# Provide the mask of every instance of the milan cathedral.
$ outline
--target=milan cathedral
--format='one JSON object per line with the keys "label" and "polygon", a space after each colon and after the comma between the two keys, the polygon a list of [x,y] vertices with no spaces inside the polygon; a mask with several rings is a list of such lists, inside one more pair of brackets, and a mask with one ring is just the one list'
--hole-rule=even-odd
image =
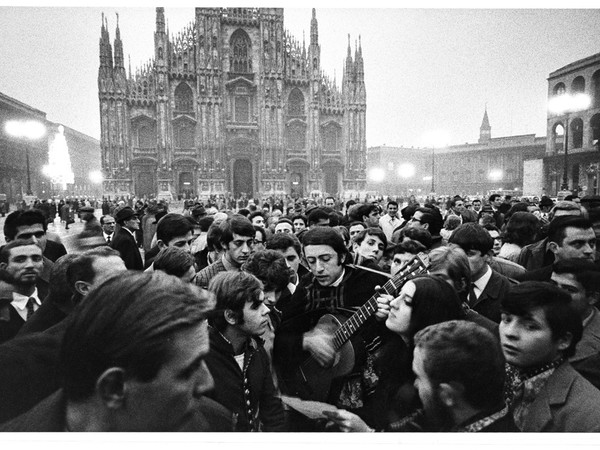
{"label": "milan cathedral", "polygon": [[186,198],[214,194],[260,196],[286,193],[301,197],[316,193],[343,196],[365,190],[366,180],[366,97],[362,51],[359,37],[352,55],[349,35],[341,88],[321,70],[317,17],[313,8],[308,46],[294,38],[284,27],[283,8],[195,8],[195,21],[174,37],[165,26],[164,7],[156,10],[153,57],[142,67],[126,72],[123,47],[117,18],[114,43],[111,47],[107,21],[102,18],[98,83],[101,121],[101,141],[104,188],[107,195],[132,194],[151,197]]}

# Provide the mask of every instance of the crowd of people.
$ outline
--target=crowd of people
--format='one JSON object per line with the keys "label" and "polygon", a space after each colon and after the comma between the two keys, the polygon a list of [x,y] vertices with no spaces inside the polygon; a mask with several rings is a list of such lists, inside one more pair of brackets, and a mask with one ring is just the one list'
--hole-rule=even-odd
{"label": "crowd of people", "polygon": [[[128,199],[37,204],[8,213],[4,225],[5,244],[0,250],[0,431],[163,431],[502,432],[600,432],[600,270],[597,243],[600,238],[600,196],[568,197],[561,201],[493,196],[411,199],[385,198],[343,202],[333,197],[304,199],[279,198],[261,202],[245,198],[238,201],[188,200],[176,211],[165,201]],[[75,219],[72,210],[85,224],[69,252],[48,226],[59,214],[66,229]],[[321,410],[309,401],[323,402]]]}

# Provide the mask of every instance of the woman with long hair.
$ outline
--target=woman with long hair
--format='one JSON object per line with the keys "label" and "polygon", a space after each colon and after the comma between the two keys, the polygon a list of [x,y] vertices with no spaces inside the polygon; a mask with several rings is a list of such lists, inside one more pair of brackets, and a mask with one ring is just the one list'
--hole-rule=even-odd
{"label": "woman with long hair", "polygon": [[327,417],[342,431],[371,431],[375,429],[391,429],[390,425],[415,411],[419,406],[418,394],[414,386],[414,375],[412,371],[413,348],[413,337],[419,331],[430,325],[446,321],[465,318],[459,297],[454,287],[438,276],[423,275],[412,279],[405,283],[395,299],[385,294],[377,300],[383,302],[389,301],[389,314],[384,325],[391,331],[391,337],[381,350],[375,366],[379,379],[372,395],[365,400],[365,405],[358,412],[361,416],[342,410],[327,413]]}
{"label": "woman with long hair", "polygon": [[508,221],[505,228],[503,240],[504,243],[501,248],[498,256],[517,263],[522,248],[536,241],[536,237],[540,227],[540,223],[538,219],[533,213],[527,212],[514,212]]}

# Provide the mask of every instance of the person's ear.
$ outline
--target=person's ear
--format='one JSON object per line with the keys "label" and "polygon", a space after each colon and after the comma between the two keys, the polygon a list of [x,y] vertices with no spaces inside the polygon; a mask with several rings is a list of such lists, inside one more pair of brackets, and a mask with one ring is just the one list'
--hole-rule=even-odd
{"label": "person's ear", "polygon": [[90,291],[92,287],[90,283],[83,281],[80,280],[75,282],[74,287],[77,292],[83,296],[86,296]]}
{"label": "person's ear", "polygon": [[348,253],[346,251],[345,253],[339,254],[338,259],[339,257],[339,265],[341,265],[345,263],[348,257]]}
{"label": "person's ear", "polygon": [[0,269],[4,270],[7,269],[8,265],[8,264],[4,262],[0,262]]}
{"label": "person's ear", "polygon": [[231,325],[236,325],[237,323],[237,319],[235,314],[233,310],[229,309],[225,309],[224,313],[224,317],[227,323]]}
{"label": "person's ear", "polygon": [[556,242],[550,241],[549,243],[548,241],[547,247],[549,250],[555,254],[558,252],[559,246]]}
{"label": "person's ear", "polygon": [[566,351],[570,346],[573,338],[572,333],[566,331],[565,335],[557,339],[558,346],[558,350],[562,351]]}
{"label": "person's ear", "polygon": [[167,247],[167,243],[166,245],[162,240],[157,240],[157,245],[160,251],[161,250],[162,250]]}
{"label": "person's ear", "polygon": [[103,372],[96,381],[96,391],[105,405],[111,409],[118,409],[124,406],[126,392],[125,373],[124,369],[120,367],[110,367]]}
{"label": "person's ear", "polygon": [[441,401],[446,407],[451,409],[457,405],[459,400],[463,395],[464,391],[464,387],[461,383],[455,382],[451,382],[447,383],[441,383],[438,387],[438,394]]}
{"label": "person's ear", "polygon": [[597,305],[600,299],[600,291],[591,291],[593,292],[586,293],[588,300],[589,304],[593,306]]}

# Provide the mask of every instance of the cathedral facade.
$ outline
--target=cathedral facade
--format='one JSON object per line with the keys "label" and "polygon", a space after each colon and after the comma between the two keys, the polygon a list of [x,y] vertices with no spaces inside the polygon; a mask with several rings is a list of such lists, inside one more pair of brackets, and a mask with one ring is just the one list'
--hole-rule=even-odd
{"label": "cathedral facade", "polygon": [[363,191],[366,183],[366,98],[362,49],[359,42],[352,55],[349,39],[341,89],[321,70],[316,12],[313,8],[308,46],[293,38],[284,27],[283,8],[200,8],[195,8],[195,21],[177,35],[170,37],[165,25],[164,8],[156,8],[156,30],[154,34],[154,56],[145,66],[127,74],[118,22],[113,46],[103,17],[100,44],[100,65],[98,79],[101,125],[102,164],[105,194],[188,198],[213,194],[261,196],[285,193],[301,197],[317,194],[341,195]]}

